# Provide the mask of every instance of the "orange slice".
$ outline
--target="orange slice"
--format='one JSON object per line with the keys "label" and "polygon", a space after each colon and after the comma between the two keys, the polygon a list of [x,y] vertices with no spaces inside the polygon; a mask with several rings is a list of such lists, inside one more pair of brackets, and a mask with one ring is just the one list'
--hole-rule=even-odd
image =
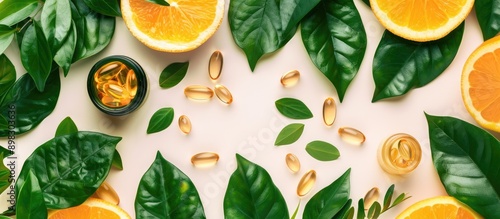
{"label": "orange slice", "polygon": [[461,88],[462,98],[468,111],[481,127],[500,132],[500,47],[500,36],[497,36],[481,44],[469,57],[465,63],[462,73],[461,82]]}
{"label": "orange slice", "polygon": [[471,10],[474,4],[474,0],[401,0],[397,1],[391,0],[370,0],[372,10],[377,18],[386,29],[403,38],[410,40],[422,42],[440,39],[448,34],[463,22]]}
{"label": "orange slice", "polygon": [[482,219],[483,217],[478,214],[469,207],[450,196],[439,196],[420,201],[414,204],[409,207],[396,217],[396,219]]}
{"label": "orange slice", "polygon": [[94,198],[90,198],[82,204],[78,206],[70,208],[60,210],[56,210],[49,212],[48,219],[103,219],[132,219],[123,209],[118,206],[103,200]]}
{"label": "orange slice", "polygon": [[197,48],[209,39],[213,35],[220,25],[224,14],[224,0],[168,0],[170,6],[165,6],[149,2],[145,0],[121,0],[121,4],[122,16],[130,32],[140,41],[149,47],[158,51],[171,52],[185,52]]}

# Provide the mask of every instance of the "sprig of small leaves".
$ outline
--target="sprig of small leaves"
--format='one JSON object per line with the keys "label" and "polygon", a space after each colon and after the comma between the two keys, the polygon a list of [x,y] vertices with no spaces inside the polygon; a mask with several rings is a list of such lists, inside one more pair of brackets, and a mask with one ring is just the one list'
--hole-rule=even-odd
{"label": "sprig of small leaves", "polygon": [[[383,206],[376,200],[370,207],[366,213],[364,207],[364,200],[362,197],[358,202],[358,211],[356,215],[356,219],[378,219],[381,214],[403,202],[411,197],[404,193],[399,194],[393,202],[393,197],[395,185],[393,183],[388,189],[384,197]],[[344,219],[354,219],[354,208],[352,205],[348,212],[349,212]]]}

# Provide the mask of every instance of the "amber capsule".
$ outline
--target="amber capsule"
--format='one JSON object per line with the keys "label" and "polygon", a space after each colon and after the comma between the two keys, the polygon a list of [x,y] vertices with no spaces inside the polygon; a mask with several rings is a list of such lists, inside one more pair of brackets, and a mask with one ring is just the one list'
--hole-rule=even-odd
{"label": "amber capsule", "polygon": [[376,187],[375,187],[368,191],[364,198],[364,209],[367,210],[369,209],[374,202],[378,200],[379,196],[379,189]]}
{"label": "amber capsule", "polygon": [[130,95],[130,96],[134,97],[136,95],[138,87],[138,84],[135,72],[133,70],[129,70],[127,73],[126,81],[125,85],[125,89],[127,89]]}
{"label": "amber capsule", "polygon": [[216,85],[214,90],[216,95],[219,99],[219,100],[223,102],[223,103],[230,104],[232,103],[233,99],[231,92],[224,86],[222,85],[218,84]]}
{"label": "amber capsule", "polygon": [[106,94],[113,97],[113,98],[120,99],[126,98],[130,99],[131,98],[127,90],[126,90],[122,87],[121,86],[114,83],[109,82],[105,84],[103,89]]}
{"label": "amber capsule", "polygon": [[209,100],[213,97],[213,93],[215,93],[208,87],[200,85],[192,85],[185,88],[184,91],[185,96],[191,99],[198,100]]}
{"label": "amber capsule", "polygon": [[280,79],[281,84],[285,87],[291,87],[297,84],[300,78],[300,72],[296,70],[292,70],[282,75],[281,80]]}
{"label": "amber capsule", "polygon": [[292,153],[288,153],[286,156],[285,160],[288,168],[290,168],[288,169],[294,173],[298,172],[300,169],[300,162],[298,158],[293,154]]}
{"label": "amber capsule", "polygon": [[215,81],[216,80],[220,77],[222,69],[223,63],[223,57],[221,52],[217,50],[211,55],[211,56],[209,60],[209,68],[208,66],[209,73],[209,77],[213,80]]}
{"label": "amber capsule", "polygon": [[115,77],[116,77],[116,81],[122,86],[126,86],[125,85],[127,81],[127,78],[129,71],[134,71],[130,69],[127,66],[123,65],[122,65],[120,70],[117,73]]}
{"label": "amber capsule", "polygon": [[309,193],[310,191],[313,187],[316,181],[316,172],[313,170],[311,170],[306,173],[303,176],[299,182],[297,188],[297,195],[300,197],[302,197]]}
{"label": "amber capsule", "polygon": [[191,163],[196,167],[201,168],[209,167],[214,165],[218,162],[219,158],[219,155],[215,153],[211,152],[204,152],[200,153],[193,155],[191,159]]}
{"label": "amber capsule", "polygon": [[326,126],[332,126],[335,120],[336,116],[336,105],[334,99],[330,97],[329,97],[325,99],[323,106],[323,120]]}
{"label": "amber capsule", "polygon": [[181,115],[178,120],[178,124],[181,131],[185,134],[189,134],[191,130],[192,127],[190,119],[185,115]]}
{"label": "amber capsule", "polygon": [[421,150],[420,145],[416,139],[410,135],[403,133],[397,133],[387,138],[380,146],[378,150],[378,161],[383,170],[391,174],[399,175],[403,175],[407,174],[411,172],[418,166],[421,159]]}
{"label": "amber capsule", "polygon": [[101,199],[117,205],[120,203],[120,199],[118,195],[114,189],[106,182],[103,182],[93,195],[93,197]]}
{"label": "amber capsule", "polygon": [[105,105],[109,107],[116,108],[116,107],[120,107],[122,106],[120,102],[121,102],[120,99],[113,98],[113,97],[108,95],[104,95],[101,99],[101,102]]}
{"label": "amber capsule", "polygon": [[109,80],[113,79],[118,72],[119,72],[123,65],[123,63],[119,62],[111,62],[107,64],[98,69],[96,73],[94,75],[94,81],[98,83],[101,82],[106,82]]}
{"label": "amber capsule", "polygon": [[351,144],[358,145],[362,144],[365,140],[366,139],[364,134],[360,131],[356,129],[348,127],[340,127],[338,131],[339,134],[343,140]]}

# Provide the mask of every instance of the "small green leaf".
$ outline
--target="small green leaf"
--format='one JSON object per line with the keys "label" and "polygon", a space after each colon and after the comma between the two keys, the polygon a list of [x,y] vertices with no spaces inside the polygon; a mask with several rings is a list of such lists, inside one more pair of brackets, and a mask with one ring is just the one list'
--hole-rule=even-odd
{"label": "small green leaf", "polygon": [[67,76],[69,72],[70,67],[72,63],[73,56],[75,51],[77,38],[76,39],[77,35],[76,29],[74,23],[73,24],[69,32],[61,47],[59,49],[54,56],[54,61],[62,68],[64,72],[64,76]]}
{"label": "small green leaf", "polygon": [[301,202],[301,199],[299,199],[299,202],[293,214],[290,219],[295,219],[297,215]]}
{"label": "small green leaf", "polygon": [[169,88],[173,87],[183,80],[187,72],[189,64],[189,62],[185,62],[183,63],[173,63],[169,65],[162,71],[160,75],[159,82],[160,87],[165,88]]}
{"label": "small green leaf", "polygon": [[349,199],[344,205],[340,211],[336,214],[335,215],[332,219],[343,219],[347,218],[350,213],[350,211],[352,204],[352,199]]}
{"label": "small green leaf", "polygon": [[121,156],[118,151],[118,150],[115,149],[114,156],[113,154],[112,167],[113,167],[119,170],[123,170],[123,165]]}
{"label": "small green leaf", "polygon": [[3,98],[1,98],[10,87],[15,83],[16,77],[16,73],[14,65],[12,63],[5,54],[1,54],[0,57],[0,100]]}
{"label": "small green leaf", "polygon": [[8,26],[12,26],[20,22],[29,16],[38,6],[39,0],[4,0],[0,2],[0,23]]}
{"label": "small green leaf", "polygon": [[46,0],[43,6],[41,14],[41,26],[44,34],[51,49],[54,53],[59,50],[67,36],[70,31],[71,26],[72,22],[70,18],[71,18],[71,10],[69,0]]}
{"label": "small green leaf", "polygon": [[[8,26],[0,24],[0,54],[3,54],[6,49],[11,43],[14,37],[16,31],[15,28],[12,28]],[[1,69],[1,65],[0,67]]]}
{"label": "small green leaf", "polygon": [[24,182],[19,190],[19,192],[16,203],[16,218],[31,219],[47,219],[48,212],[44,200],[43,194],[36,176],[31,169],[29,171]]}
{"label": "small green leaf", "polygon": [[115,0],[84,0],[85,4],[90,8],[95,11],[101,14],[109,16],[120,17],[122,16],[120,8],[120,2]]}
{"label": "small green leaf", "polygon": [[55,137],[71,134],[77,133],[78,131],[78,129],[76,125],[73,120],[69,117],[67,117],[61,121],[56,130]]}
{"label": "small green leaf", "polygon": [[376,200],[371,206],[368,211],[368,218],[372,219],[376,219],[380,216],[381,212],[381,205]]}
{"label": "small green leaf", "polygon": [[21,49],[21,60],[23,65],[33,79],[38,90],[40,91],[44,91],[47,80],[51,71],[52,63],[52,54],[48,43],[41,28],[35,20],[32,25],[28,28],[22,40]]}
{"label": "small green leaf", "polygon": [[173,120],[174,114],[174,109],[169,107],[165,108],[163,108],[156,111],[151,118],[149,122],[147,130],[147,134],[155,133],[163,130],[169,127]]}
{"label": "small green leaf", "polygon": [[346,213],[342,219],[353,219],[354,217],[355,211],[354,207],[350,207],[347,213],[347,215]]}
{"label": "small green leaf", "polygon": [[475,0],[474,3],[475,13],[481,29],[483,35],[483,39],[486,40],[491,38],[497,35],[500,31],[500,0]]}
{"label": "small green leaf", "polygon": [[12,155],[12,151],[11,151],[0,146],[0,162],[1,160],[0,167],[0,193],[4,192],[9,186],[12,182],[11,174],[10,170],[15,167],[15,163],[9,162],[8,161],[7,168],[3,162],[4,159],[9,156]]}
{"label": "small green leaf", "polygon": [[297,123],[293,123],[288,125],[282,129],[278,135],[276,140],[275,143],[276,146],[291,144],[298,140],[302,134],[304,129],[304,124]]}
{"label": "small green leaf", "polygon": [[297,99],[291,98],[283,98],[276,101],[275,104],[276,107],[281,114],[289,118],[294,119],[308,119],[313,117],[312,113],[306,105],[301,101]]}
{"label": "small green leaf", "polygon": [[384,197],[384,203],[382,211],[383,211],[387,210],[390,206],[392,199],[392,198],[394,191],[395,186],[393,183],[388,189]]}
{"label": "small green leaf", "polygon": [[160,5],[165,6],[170,6],[170,5],[167,1],[163,0],[147,0],[145,1]]}
{"label": "small green leaf", "polygon": [[393,203],[389,208],[395,207],[397,205],[401,203],[411,197],[411,196],[406,197],[406,195],[407,194],[403,193],[401,194],[395,199]]}
{"label": "small green leaf", "polygon": [[362,199],[361,198],[358,202],[358,208],[357,215],[357,219],[364,219],[365,217],[364,204],[364,200]]}
{"label": "small green leaf", "polygon": [[306,145],[306,149],[307,153],[311,155],[314,158],[320,161],[330,161],[335,160],[340,156],[340,152],[339,151],[336,147],[329,143],[322,141],[312,141]]}

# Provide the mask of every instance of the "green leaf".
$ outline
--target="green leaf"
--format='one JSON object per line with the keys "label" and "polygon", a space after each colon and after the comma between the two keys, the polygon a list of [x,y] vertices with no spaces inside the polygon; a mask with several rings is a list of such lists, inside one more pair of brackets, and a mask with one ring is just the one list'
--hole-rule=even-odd
{"label": "green leaf", "polygon": [[364,200],[362,199],[361,198],[358,202],[358,208],[357,215],[357,219],[364,219],[365,217],[364,204]]}
{"label": "green leaf", "polygon": [[475,0],[474,4],[476,15],[478,21],[483,35],[483,39],[486,40],[491,38],[497,35],[500,31],[500,0]]}
{"label": "green leaf", "polygon": [[31,26],[33,25],[33,21],[31,18],[27,18],[16,24],[16,30],[18,30],[15,34],[16,41],[19,49],[20,51],[22,46],[22,41],[27,29]]}
{"label": "green leaf", "polygon": [[281,114],[289,118],[294,119],[308,119],[313,117],[312,113],[306,105],[301,101],[297,99],[291,98],[283,98],[276,101],[275,104],[276,107]]}
{"label": "green leaf", "polygon": [[368,211],[368,218],[372,219],[376,219],[380,216],[381,212],[381,205],[376,200],[371,206]]}
{"label": "green leaf", "polygon": [[59,209],[66,208],[78,205],[82,203],[95,192],[108,175],[111,166],[111,162],[116,145],[121,139],[121,137],[115,137],[99,133],[81,131],[77,133],[56,137],[39,146],[26,160],[19,175],[16,185],[17,191],[25,181],[31,169],[38,179],[44,198],[47,208],[54,209]]}
{"label": "green leaf", "polygon": [[67,117],[61,121],[56,130],[55,137],[71,134],[77,133],[78,131],[78,129],[76,125],[73,120],[69,117]]}
{"label": "green leaf", "polygon": [[14,37],[16,31],[15,28],[12,28],[8,26],[0,24],[0,54],[3,54],[6,49],[11,43]]}
{"label": "green leaf", "polygon": [[10,170],[15,168],[15,162],[7,162],[7,168],[3,162],[4,159],[11,155],[12,155],[13,152],[0,146],[0,161],[2,161],[0,165],[0,193],[3,193],[9,186],[13,181]]}
{"label": "green leaf", "polygon": [[163,0],[147,0],[145,1],[160,5],[165,6],[170,6],[170,5],[167,1]]}
{"label": "green leaf", "polygon": [[350,207],[349,209],[342,219],[353,219],[354,217],[355,212],[354,207]]}
{"label": "green leaf", "polygon": [[161,72],[159,80],[159,84],[161,88],[170,88],[176,86],[185,76],[187,72],[189,64],[189,62],[185,62],[183,63],[173,63],[169,65]]}
{"label": "green leaf", "polygon": [[156,158],[150,167],[143,176],[140,181],[135,200],[135,211],[137,219],[148,218],[206,218],[202,204],[197,189],[187,175],[186,175],[174,165],[163,158],[159,151],[157,153]]}
{"label": "green leaf", "polygon": [[21,187],[17,198],[16,207],[16,217],[26,219],[46,219],[48,215],[48,211],[44,202],[44,198],[36,175],[34,174],[32,170],[29,170],[25,180]]}
{"label": "green leaf", "polygon": [[84,0],[85,4],[90,8],[95,11],[101,14],[109,16],[120,17],[123,15],[121,13],[119,1],[115,0]]}
{"label": "green leaf", "polygon": [[394,191],[395,186],[393,183],[388,189],[386,193],[385,192],[383,208],[382,211],[383,211],[387,210],[390,206],[392,199],[392,198]]}
{"label": "green leaf", "polygon": [[368,0],[362,0],[368,7],[372,6],[370,4],[370,1]]}
{"label": "green leaf", "polygon": [[317,5],[322,1],[320,0],[279,0],[280,4],[279,9],[282,27],[283,27],[283,35],[284,37],[281,41],[281,47],[283,46],[292,38],[296,31],[300,21]]}
{"label": "green leaf", "polygon": [[51,51],[55,52],[59,50],[67,36],[70,31],[71,25],[72,24],[71,17],[71,10],[69,0],[46,0],[43,6],[41,14],[41,26],[44,34],[51,49]]}
{"label": "green leaf", "polygon": [[115,18],[98,13],[90,9],[83,1],[77,0],[72,0],[71,7],[72,18],[74,22],[77,32],[77,38],[75,52],[73,58],[73,62],[92,56],[103,50],[110,42],[113,37],[115,29]]}
{"label": "green leaf", "polygon": [[8,26],[12,26],[20,22],[29,16],[38,6],[38,0],[3,0],[0,4],[0,23]]}
{"label": "green leaf", "polygon": [[228,186],[224,198],[224,217],[233,219],[248,218],[288,219],[289,217],[287,205],[280,191],[273,182],[268,172],[260,166],[249,161],[240,155],[236,153],[237,168],[230,177]]}
{"label": "green leaf", "polygon": [[118,151],[119,150],[115,150],[113,157],[112,163],[112,167],[113,167],[119,170],[123,170],[123,165],[121,156]]}
{"label": "green leaf", "polygon": [[352,199],[349,199],[344,205],[340,211],[336,214],[335,215],[332,219],[341,219],[348,218],[350,213],[350,211],[352,204]]}
{"label": "green leaf", "polygon": [[304,124],[297,123],[293,123],[288,125],[282,129],[278,135],[276,140],[275,143],[276,146],[291,144],[298,140],[302,134],[304,129]]}
{"label": "green leaf", "polygon": [[299,202],[295,210],[290,219],[295,219],[297,215],[301,202],[300,198],[299,201]]}
{"label": "green leaf", "polygon": [[315,194],[307,203],[304,210],[303,217],[305,219],[330,219],[334,217],[339,211],[341,211],[348,201],[350,192],[350,168],[347,171],[332,183]]}
{"label": "green leaf", "polygon": [[[17,134],[21,134],[31,130],[39,125],[47,116],[51,114],[55,107],[58,99],[61,86],[59,78],[59,74],[56,70],[49,77],[46,84],[50,84],[44,92],[39,92],[36,88],[35,84],[30,76],[27,73],[20,77],[6,93],[3,99],[0,103],[0,113],[5,119],[12,115],[11,111],[15,111],[14,119],[16,125],[13,131]],[[0,129],[0,137],[5,137],[9,135],[9,130],[4,129]],[[0,126],[8,126],[0,120]]]}
{"label": "green leaf", "polygon": [[393,34],[386,30],[383,35],[376,51],[373,63],[373,77],[376,85],[372,101],[374,102],[386,98],[400,96],[406,93],[413,87],[421,87],[429,83],[441,74],[451,63],[456,55],[461,43],[464,30],[464,24],[462,24],[445,37],[439,40],[428,42],[415,42],[403,39]]}
{"label": "green leaf", "polygon": [[312,61],[315,65],[335,87],[338,93],[341,103],[349,85],[356,75],[359,69],[363,59],[367,45],[367,39],[364,27],[359,13],[353,1],[354,0],[322,0],[303,20],[301,26],[302,41]]}
{"label": "green leaf", "polygon": [[22,40],[21,49],[21,60],[23,65],[33,79],[38,90],[42,92],[45,88],[46,82],[48,78],[51,71],[52,63],[52,54],[48,43],[41,28],[36,21],[32,23],[34,24],[29,26]]}
{"label": "green leaf", "polygon": [[311,155],[314,158],[320,161],[330,161],[335,160],[340,156],[340,152],[339,151],[336,147],[329,143],[322,141],[312,141],[306,145],[306,149],[307,153]]}
{"label": "green leaf", "polygon": [[491,134],[473,125],[455,118],[434,116],[426,114],[429,130],[429,134],[433,163],[448,194],[456,198],[471,207],[485,218],[498,218],[500,214],[500,163],[497,161],[500,156],[500,142]]}
{"label": "green leaf", "polygon": [[61,47],[59,49],[54,56],[54,61],[62,68],[64,72],[64,76],[67,76],[69,72],[76,46],[77,36],[76,28],[74,23],[73,23],[69,32]]}
{"label": "green leaf", "polygon": [[15,83],[16,77],[16,73],[14,65],[12,63],[5,54],[1,54],[0,57],[0,100],[2,99],[1,98],[10,87]]}
{"label": "green leaf", "polygon": [[147,134],[155,133],[163,130],[169,127],[173,120],[174,114],[174,109],[170,107],[166,107],[158,110],[154,113],[149,122],[147,130]]}
{"label": "green leaf", "polygon": [[401,194],[395,199],[393,203],[389,208],[391,208],[401,203],[411,197],[412,196],[408,197],[404,197],[407,195],[404,193]]}

